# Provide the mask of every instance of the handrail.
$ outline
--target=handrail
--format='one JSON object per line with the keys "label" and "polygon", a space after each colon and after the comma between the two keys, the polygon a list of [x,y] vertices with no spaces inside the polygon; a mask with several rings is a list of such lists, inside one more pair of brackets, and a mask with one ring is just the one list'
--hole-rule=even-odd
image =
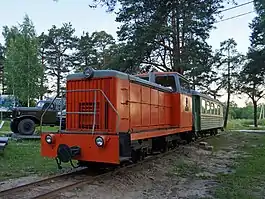
{"label": "handrail", "polygon": [[[116,114],[118,118],[118,120],[116,122],[116,131],[119,132],[120,116],[118,112],[113,105],[109,99],[104,92],[100,89],[81,89],[77,90],[71,90],[63,91],[67,93],[68,92],[90,92],[94,91],[95,93],[94,98],[94,114],[95,112],[96,110],[96,91],[99,91],[107,101],[108,103],[114,111]],[[92,130],[92,134],[94,134],[95,122],[95,114],[94,115],[94,118]],[[66,110],[66,114],[69,113],[67,114],[76,113],[85,113],[83,112],[67,112]],[[88,114],[91,112],[87,113]],[[62,118],[62,113],[61,116]]]}
{"label": "handrail", "polygon": [[97,106],[96,99],[96,92],[94,92],[94,105],[93,118],[92,134],[94,134],[95,126],[95,125],[96,121],[95,123],[96,117],[96,104]]}
{"label": "handrail", "polygon": [[42,132],[42,127],[43,117],[47,111],[51,106],[55,100],[59,95],[59,93],[57,93],[57,94],[53,99],[51,103],[49,105],[44,111],[41,116],[40,123],[40,132]]}
{"label": "handrail", "polygon": [[[109,99],[104,92],[100,89],[82,89],[78,90],[71,90],[63,91],[60,93],[75,92],[95,92],[94,97],[94,111],[92,112],[66,112],[66,114],[94,114],[93,125],[92,130],[92,134],[94,134],[95,129],[96,111],[96,92],[99,91],[103,96],[114,111],[116,114],[118,118],[118,119],[116,122],[116,131],[119,132],[120,116],[118,112],[113,105]],[[42,128],[43,118],[45,114],[51,106],[55,100],[59,95],[59,92],[53,99],[52,101],[42,114],[41,116],[40,125],[40,130],[42,133]],[[59,131],[61,131],[62,121],[62,102],[63,98],[61,98],[61,102],[60,111],[61,115],[60,116],[60,127]]]}

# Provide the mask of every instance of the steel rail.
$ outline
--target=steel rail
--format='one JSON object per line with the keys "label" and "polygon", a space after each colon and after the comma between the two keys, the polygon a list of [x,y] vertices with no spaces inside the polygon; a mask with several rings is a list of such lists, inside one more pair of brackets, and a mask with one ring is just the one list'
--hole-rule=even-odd
{"label": "steel rail", "polygon": [[39,180],[29,183],[15,187],[10,188],[6,189],[0,191],[0,198],[4,198],[8,195],[12,193],[15,193],[29,188],[30,187],[35,187],[52,181],[56,181],[58,179],[73,176],[79,173],[81,173],[89,169],[87,168],[80,168],[82,169],[77,169],[77,170],[66,173],[61,174],[57,175],[52,175],[54,176],[49,177]]}

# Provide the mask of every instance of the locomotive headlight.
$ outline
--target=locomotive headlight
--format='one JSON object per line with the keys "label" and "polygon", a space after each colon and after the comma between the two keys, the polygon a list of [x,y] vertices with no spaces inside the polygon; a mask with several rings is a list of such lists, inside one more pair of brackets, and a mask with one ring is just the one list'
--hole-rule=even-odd
{"label": "locomotive headlight", "polygon": [[95,140],[96,145],[99,147],[103,147],[104,145],[104,139],[102,137],[98,136]]}
{"label": "locomotive headlight", "polygon": [[50,135],[46,135],[45,140],[48,144],[52,144],[53,140],[52,136]]}
{"label": "locomotive headlight", "polygon": [[84,69],[83,73],[87,79],[89,78],[93,78],[92,77],[94,73],[93,69],[90,67],[88,67]]}

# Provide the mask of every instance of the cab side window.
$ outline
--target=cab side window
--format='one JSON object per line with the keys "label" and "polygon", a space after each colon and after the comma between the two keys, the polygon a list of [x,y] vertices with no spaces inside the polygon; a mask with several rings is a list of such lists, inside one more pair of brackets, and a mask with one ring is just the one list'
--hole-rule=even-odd
{"label": "cab side window", "polygon": [[179,76],[180,86],[181,90],[186,92],[190,92],[190,83],[186,80],[180,77]]}
{"label": "cab side window", "polygon": [[51,104],[49,103],[45,103],[42,108],[44,110],[48,108],[48,105],[49,107],[50,105],[49,110],[50,109],[54,110],[55,108],[53,104],[49,105]]}
{"label": "cab side window", "polygon": [[173,75],[161,76],[157,75],[155,78],[155,83],[156,83],[162,86],[172,89],[174,91],[176,91],[176,84],[175,79]]}

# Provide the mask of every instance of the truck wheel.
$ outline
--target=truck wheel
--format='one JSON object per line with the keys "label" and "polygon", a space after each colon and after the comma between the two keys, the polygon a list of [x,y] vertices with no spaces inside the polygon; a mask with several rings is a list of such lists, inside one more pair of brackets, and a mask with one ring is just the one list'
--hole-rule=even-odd
{"label": "truck wheel", "polygon": [[10,124],[10,128],[13,133],[18,134],[19,133],[18,129],[18,125],[17,122],[12,121]]}
{"label": "truck wheel", "polygon": [[33,120],[29,119],[24,119],[20,121],[18,125],[18,129],[20,134],[27,135],[32,135],[35,131],[35,122]]}

